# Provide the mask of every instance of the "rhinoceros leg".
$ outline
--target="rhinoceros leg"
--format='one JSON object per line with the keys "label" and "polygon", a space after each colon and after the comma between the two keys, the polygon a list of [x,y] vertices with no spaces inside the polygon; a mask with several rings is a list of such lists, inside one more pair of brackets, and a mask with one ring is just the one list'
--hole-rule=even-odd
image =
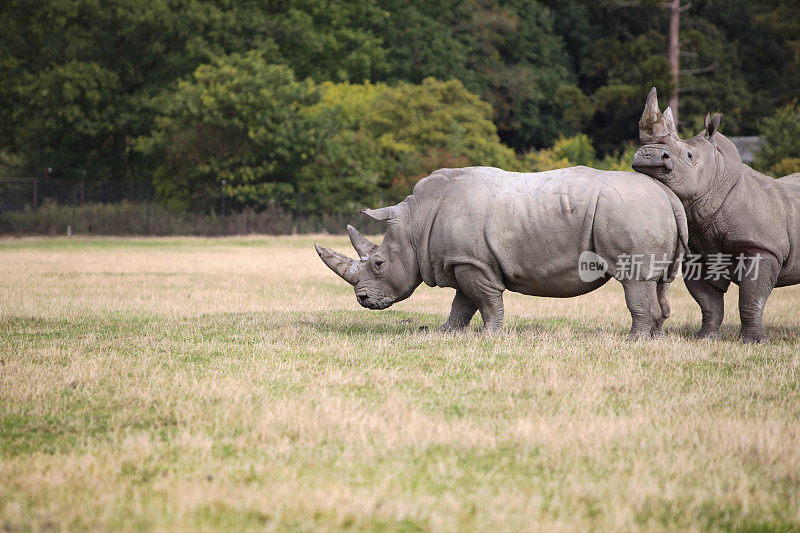
{"label": "rhinoceros leg", "polygon": [[669,317],[671,312],[668,294],[670,282],[661,280],[657,282],[657,298],[661,312],[661,319],[656,321],[656,323],[651,330],[651,337],[656,338],[664,337],[663,326],[664,321]]}
{"label": "rhinoceros leg", "polygon": [[643,281],[630,279],[623,281],[626,303],[632,318],[632,324],[629,339],[633,340],[645,338],[651,338],[653,331],[659,332],[664,321],[663,312],[658,298],[656,281]]}
{"label": "rhinoceros leg", "polygon": [[777,258],[765,252],[758,255],[758,275],[744,276],[739,282],[740,289],[739,302],[739,308],[741,323],[740,340],[745,343],[769,343],[763,323],[763,314],[767,300],[775,285],[780,269],[780,265]]}
{"label": "rhinoceros leg", "polygon": [[467,327],[478,308],[461,290],[457,290],[451,306],[451,311],[448,320],[441,328],[442,332],[461,331]]}
{"label": "rhinoceros leg", "polygon": [[500,329],[503,321],[504,311],[502,295],[504,288],[499,281],[489,279],[482,270],[472,265],[457,265],[454,269],[454,274],[458,288],[464,295],[476,305],[481,314],[484,330],[495,331]]}
{"label": "rhinoceros leg", "polygon": [[702,324],[700,330],[694,334],[694,338],[713,340],[719,339],[719,329],[722,323],[724,316],[724,290],[713,286],[703,279],[695,279],[685,278],[684,282],[693,299],[697,302],[701,309],[702,315]]}

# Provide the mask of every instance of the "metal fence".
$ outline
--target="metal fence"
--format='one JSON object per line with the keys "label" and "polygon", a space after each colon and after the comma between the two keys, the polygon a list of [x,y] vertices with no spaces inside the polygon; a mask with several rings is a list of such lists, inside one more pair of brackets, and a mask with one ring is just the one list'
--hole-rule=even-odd
{"label": "metal fence", "polygon": [[11,211],[29,208],[35,209],[49,200],[62,205],[83,205],[87,203],[117,203],[122,201],[139,202],[149,202],[153,197],[152,185],[149,180],[134,180],[118,181],[37,177],[0,177],[0,211]]}
{"label": "metal fence", "polygon": [[48,235],[93,234],[116,235],[230,235],[242,234],[343,233],[348,224],[357,224],[364,233],[380,233],[383,229],[381,223],[359,215],[354,211],[305,215],[301,217],[279,205],[271,205],[259,210],[251,208],[233,208],[226,201],[223,182],[216,208],[211,210],[177,211],[154,202],[154,191],[150,180],[136,180],[116,181],[43,177],[0,177],[0,234],[35,234]]}

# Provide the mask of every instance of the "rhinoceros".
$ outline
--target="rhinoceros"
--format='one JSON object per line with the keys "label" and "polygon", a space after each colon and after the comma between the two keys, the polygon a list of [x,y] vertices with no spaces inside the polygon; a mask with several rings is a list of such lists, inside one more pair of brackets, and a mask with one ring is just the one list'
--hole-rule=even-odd
{"label": "rhinoceros", "polygon": [[[663,335],[662,325],[669,314],[668,288],[680,265],[680,259],[687,245],[687,221],[679,200],[668,188],[642,174],[577,167],[537,173],[515,173],[489,167],[439,169],[417,183],[411,195],[396,205],[361,212],[388,225],[381,246],[370,242],[351,226],[346,227],[359,260],[314,244],[318,254],[330,269],[354,286],[358,304],[370,309],[383,309],[410,296],[420,284],[456,288],[450,314],[442,331],[464,330],[479,309],[486,330],[499,330],[503,320],[503,291],[508,290],[529,295],[552,297],[572,297],[595,290],[615,275],[621,281],[632,318],[631,338],[646,338]],[[581,273],[578,262],[582,255],[603,264],[603,268]]]}
{"label": "rhinoceros", "polygon": [[695,337],[718,339],[724,311],[724,295],[732,281],[740,286],[739,309],[741,322],[740,339],[746,343],[768,343],[763,321],[763,313],[767,299],[774,287],[800,283],[800,174],[773,180],[743,163],[735,145],[718,131],[722,115],[706,116],[705,131],[686,141],[679,139],[670,107],[662,114],[658,105],[656,88],[650,91],[639,126],[641,146],[634,156],[633,168],[658,180],[674,191],[683,204],[689,221],[689,244],[694,255],[691,276],[688,261],[684,266],[684,280],[689,291],[701,308],[702,324]]}

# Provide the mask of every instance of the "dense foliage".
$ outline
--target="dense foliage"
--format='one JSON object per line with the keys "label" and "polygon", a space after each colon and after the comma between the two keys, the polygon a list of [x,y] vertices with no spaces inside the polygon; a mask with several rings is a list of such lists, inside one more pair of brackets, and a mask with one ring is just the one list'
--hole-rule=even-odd
{"label": "dense foliage", "polygon": [[[91,179],[124,179],[133,176],[152,176],[160,199],[177,208],[209,208],[223,193],[234,206],[260,207],[276,204],[300,213],[339,210],[403,197],[417,179],[436,167],[475,164],[499,165],[508,168],[547,168],[570,161],[624,169],[619,159],[631,150],[644,97],[653,84],[665,95],[671,84],[666,54],[668,14],[661,0],[326,0],[6,0],[0,10],[0,163],[39,175],[48,166],[64,177],[84,172]],[[759,134],[776,139],[790,103],[800,95],[800,10],[778,0],[695,0],[681,18],[680,127],[697,132],[705,111],[724,111],[727,134]],[[759,158],[763,169],[778,173],[800,154],[789,145]],[[571,156],[558,155],[569,147]]]}
{"label": "dense foliage", "polygon": [[765,145],[756,155],[756,164],[776,176],[783,176],[793,173],[800,172],[800,100],[796,100],[790,104],[779,109],[775,115],[764,120],[761,124],[762,137]]}

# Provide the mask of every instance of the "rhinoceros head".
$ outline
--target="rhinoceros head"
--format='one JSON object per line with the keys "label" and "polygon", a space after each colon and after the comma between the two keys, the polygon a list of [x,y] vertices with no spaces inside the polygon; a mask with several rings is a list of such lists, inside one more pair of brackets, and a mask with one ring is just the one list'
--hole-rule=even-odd
{"label": "rhinoceros head", "polygon": [[694,198],[711,188],[711,184],[724,172],[734,170],[742,165],[741,157],[732,142],[717,132],[722,118],[722,114],[706,115],[705,130],[691,139],[684,141],[679,138],[672,113],[669,106],[662,115],[658,105],[656,89],[654,87],[649,94],[639,126],[640,140],[643,146],[637,150],[633,162],[634,170],[648,175],[662,182],[674,191],[681,199]]}
{"label": "rhinoceros head", "polygon": [[369,241],[353,227],[348,225],[347,230],[352,244],[359,256],[357,261],[343,254],[322,247],[315,243],[316,252],[328,267],[354,287],[357,301],[362,306],[371,309],[384,309],[410,296],[422,280],[415,251],[411,243],[409,232],[410,226],[410,217],[408,205],[402,203],[397,205],[374,210],[368,209],[361,212],[375,219],[386,221],[388,226],[386,234],[380,246]]}

